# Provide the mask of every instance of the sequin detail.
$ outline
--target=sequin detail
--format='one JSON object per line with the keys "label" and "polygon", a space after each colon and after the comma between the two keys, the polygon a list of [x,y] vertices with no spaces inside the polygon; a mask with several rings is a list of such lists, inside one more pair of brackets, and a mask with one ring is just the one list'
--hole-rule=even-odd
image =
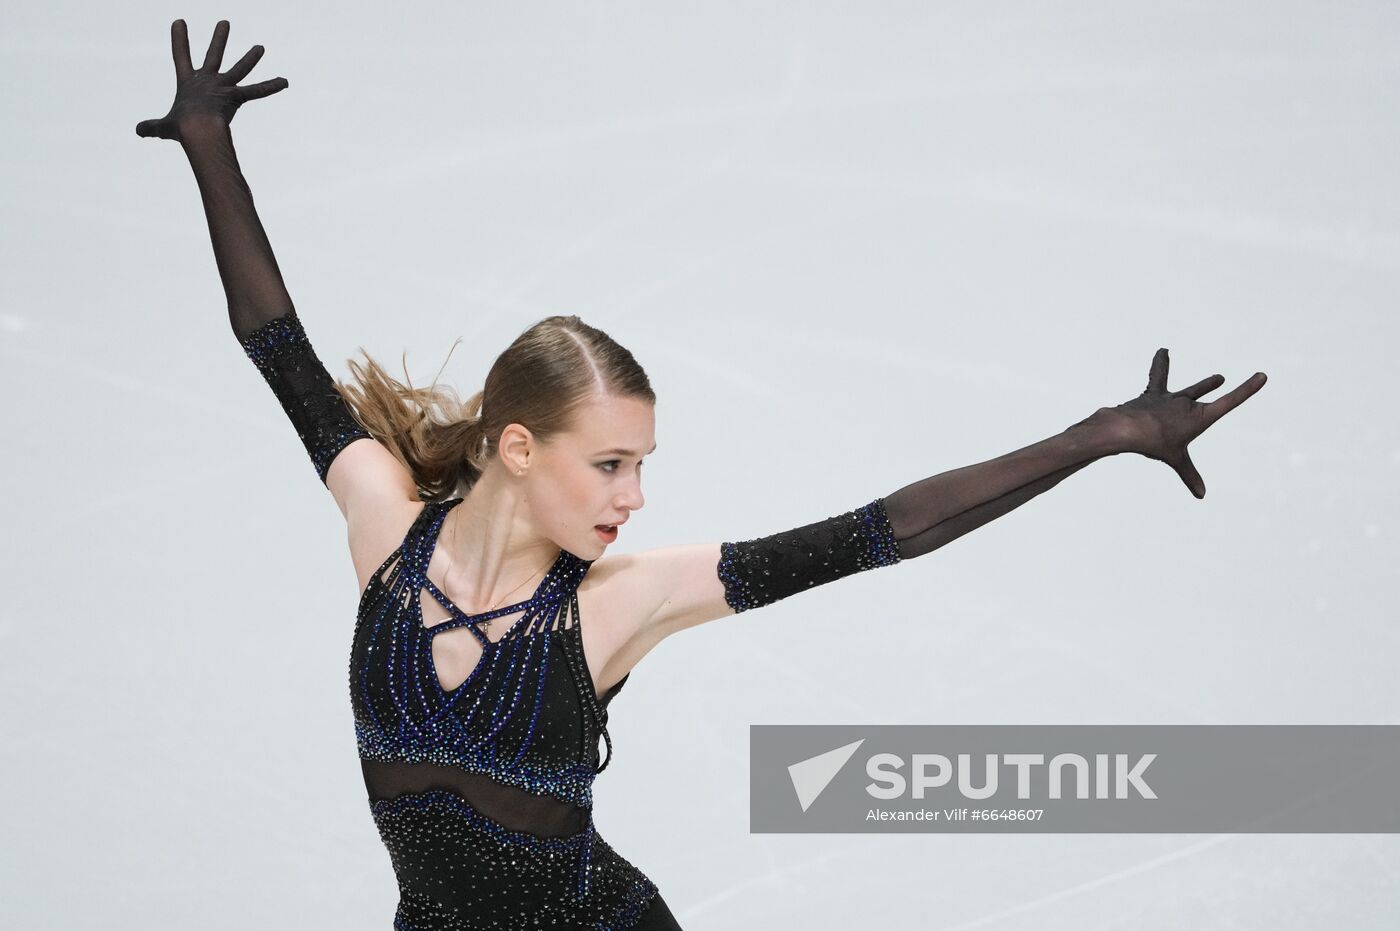
{"label": "sequin detail", "polygon": [[324,483],[331,463],[337,454],[352,441],[372,436],[357,421],[349,405],[337,390],[333,380],[313,350],[294,309],[259,326],[239,342],[271,388],[300,437],[320,480]]}
{"label": "sequin detail", "polygon": [[717,573],[723,584],[726,603],[737,613],[767,605],[793,594],[855,573],[901,562],[897,544],[881,498],[864,506],[802,527],[753,540],[722,543]]}
{"label": "sequin detail", "polygon": [[[479,615],[465,615],[426,576],[445,515],[463,499],[425,504],[399,548],[378,568],[362,595],[351,656],[350,688],[356,735],[374,818],[394,865],[401,892],[396,927],[427,929],[551,927],[626,928],[658,894],[654,884],[601,840],[592,820],[592,782],[612,758],[606,704],[622,685],[621,681],[600,702],[588,671],[578,620],[577,586],[592,564],[562,550],[528,600]],[[482,647],[477,666],[454,688],[443,687],[432,657],[434,637],[465,627]],[[425,628],[422,599],[437,599],[451,617]],[[494,642],[479,629],[480,621],[517,614]],[[506,827],[511,822],[570,826],[558,836]],[[599,737],[607,743],[607,758],[600,760]]]}
{"label": "sequin detail", "polygon": [[[507,929],[544,927],[618,929],[632,927],[657,893],[655,885],[611,848],[594,830],[567,838],[538,838],[527,833],[506,831],[445,790],[371,803],[371,810],[400,881],[400,902],[393,926],[424,931],[497,928]],[[573,882],[574,865],[585,842],[593,847],[590,895],[577,901],[559,897],[558,890]]]}

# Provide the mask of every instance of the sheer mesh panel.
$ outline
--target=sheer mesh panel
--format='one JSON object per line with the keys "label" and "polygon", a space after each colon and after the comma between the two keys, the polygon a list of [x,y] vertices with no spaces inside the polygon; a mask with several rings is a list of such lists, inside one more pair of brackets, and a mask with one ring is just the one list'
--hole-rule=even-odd
{"label": "sheer mesh panel", "polygon": [[587,825],[587,809],[544,795],[539,795],[499,783],[488,775],[472,773],[454,767],[431,763],[382,762],[361,760],[365,782],[371,800],[391,799],[407,793],[420,793],[432,789],[444,789],[454,792],[476,810],[509,830],[526,832],[542,837],[558,837],[576,834]]}

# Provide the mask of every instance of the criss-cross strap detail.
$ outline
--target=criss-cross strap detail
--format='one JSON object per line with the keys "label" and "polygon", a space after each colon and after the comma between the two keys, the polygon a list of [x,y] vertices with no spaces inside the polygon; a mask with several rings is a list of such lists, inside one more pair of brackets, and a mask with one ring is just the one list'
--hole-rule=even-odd
{"label": "criss-cross strap detail", "polygon": [[[562,549],[530,597],[523,601],[485,612],[469,614],[458,606],[427,577],[427,567],[431,560],[443,522],[449,510],[461,502],[461,498],[428,505],[433,510],[415,548],[418,558],[415,568],[417,581],[453,616],[446,621],[424,626],[428,641],[443,632],[465,626],[469,627],[483,646],[497,645],[517,634],[522,627],[534,627],[536,618],[552,613],[544,610],[554,604],[569,587],[571,563],[580,562]],[[499,640],[491,641],[478,626],[481,622],[522,612],[522,616],[509,626]]]}
{"label": "criss-cross strap detail", "polygon": [[469,627],[484,647],[502,642],[515,631],[515,627],[510,628],[500,641],[491,641],[477,625],[495,618],[509,615],[540,605],[548,604],[553,599],[535,597],[516,604],[473,615],[466,614],[441,591],[439,587],[424,576],[424,586],[445,609],[452,613],[453,617],[425,628],[430,638],[434,637],[443,632],[465,626]]}

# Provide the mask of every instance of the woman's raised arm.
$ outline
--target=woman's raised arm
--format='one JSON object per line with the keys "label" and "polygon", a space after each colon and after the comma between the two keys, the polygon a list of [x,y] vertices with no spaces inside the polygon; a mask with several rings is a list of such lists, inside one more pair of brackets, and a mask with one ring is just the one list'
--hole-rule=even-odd
{"label": "woman's raised arm", "polygon": [[350,442],[371,436],[357,421],[309,343],[286,288],[235,153],[229,124],[242,103],[284,90],[289,83],[282,77],[246,86],[238,85],[263,55],[263,46],[254,45],[228,72],[219,73],[229,28],[227,20],[218,22],[201,68],[192,68],[184,20],[172,23],[171,37],[176,76],[176,98],[167,116],[137,124],[137,135],[178,140],[187,156],[199,187],[233,332],[274,392],[301,439],[322,482],[326,483],[331,462]]}
{"label": "woman's raised arm", "polygon": [[293,312],[293,307],[234,150],[230,125],[241,103],[273,94],[289,86],[283,77],[244,87],[237,86],[263,55],[263,47],[254,45],[227,73],[218,73],[229,29],[228,21],[218,22],[201,68],[192,69],[184,20],[172,23],[171,37],[176,76],[176,97],[168,114],[160,119],[143,121],[136,126],[137,135],[178,140],[187,155],[201,194],[219,271],[226,294],[231,324],[238,339],[243,340],[264,322]]}

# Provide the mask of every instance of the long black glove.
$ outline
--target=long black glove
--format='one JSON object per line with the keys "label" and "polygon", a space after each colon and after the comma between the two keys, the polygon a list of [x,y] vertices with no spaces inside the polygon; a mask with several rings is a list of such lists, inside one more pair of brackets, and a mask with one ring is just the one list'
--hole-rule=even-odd
{"label": "long black glove", "polygon": [[253,46],[228,72],[219,72],[230,23],[224,19],[217,24],[202,67],[192,69],[184,20],[176,20],[170,29],[176,76],[176,97],[167,116],[137,123],[137,135],[179,141],[190,161],[201,193],[216,260],[227,299],[230,322],[236,338],[267,381],[297,431],[323,484],[333,458],[352,441],[371,436],[357,421],[310,344],[290,298],[234,151],[230,124],[239,107],[246,101],[268,96],[290,86],[284,77],[242,87],[238,85],[263,55],[263,46]]}
{"label": "long black glove", "polygon": [[989,461],[938,474],[904,487],[857,510],[788,531],[753,540],[722,544],[717,572],[725,587],[726,602],[737,612],[771,603],[812,587],[858,572],[925,554],[1005,514],[1102,457],[1131,451],[1170,465],[1197,499],[1205,497],[1205,486],[1187,451],[1187,445],[1215,422],[1258,391],[1268,379],[1259,372],[1216,401],[1200,404],[1199,399],[1225,382],[1218,373],[1176,392],[1167,391],[1168,351],[1160,348],[1153,358],[1146,389],[1136,398],[1112,408],[1103,408],[1055,436]]}
{"label": "long black glove", "polygon": [[1258,371],[1226,395],[1205,404],[1199,399],[1224,384],[1223,375],[1215,374],[1177,391],[1168,391],[1169,351],[1162,347],[1153,356],[1146,389],[1136,398],[1113,407],[1105,407],[1058,435],[989,461],[936,475],[895,492],[886,499],[894,531],[904,558],[924,554],[1014,509],[1080,469],[1105,456],[1129,451],[1168,464],[1197,499],[1205,498],[1205,484],[1190,457],[1187,446],[1213,424],[1263,387],[1268,376]]}

